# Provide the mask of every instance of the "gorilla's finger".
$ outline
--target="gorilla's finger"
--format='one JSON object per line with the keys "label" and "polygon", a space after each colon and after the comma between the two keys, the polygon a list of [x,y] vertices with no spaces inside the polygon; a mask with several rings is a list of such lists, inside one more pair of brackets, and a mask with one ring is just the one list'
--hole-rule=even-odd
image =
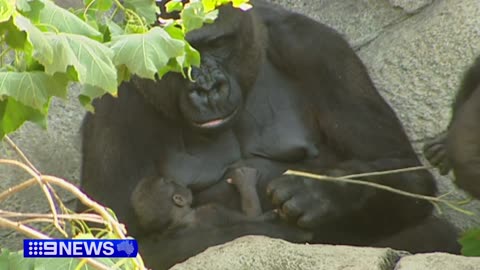
{"label": "gorilla's finger", "polygon": [[321,216],[314,212],[308,212],[300,217],[297,221],[297,225],[301,228],[306,229],[311,229],[315,226],[319,224],[319,219],[320,221]]}
{"label": "gorilla's finger", "polygon": [[292,189],[299,186],[300,185],[299,181],[295,181],[298,179],[296,179],[297,177],[287,175],[283,175],[273,180],[268,184],[266,192],[268,196],[272,196],[273,193],[277,190],[284,188]]}
{"label": "gorilla's finger", "polygon": [[439,172],[441,175],[445,175],[449,173],[451,169],[451,165],[448,159],[449,158],[445,158],[442,163],[438,166]]}
{"label": "gorilla's finger", "polygon": [[274,205],[279,206],[280,206],[295,195],[299,189],[299,187],[291,187],[287,185],[283,185],[285,186],[280,186],[275,189],[271,194],[271,200]]}
{"label": "gorilla's finger", "polygon": [[430,163],[435,166],[439,163],[438,162],[439,157],[444,150],[445,146],[442,144],[436,144],[431,147],[426,151],[424,152],[425,156]]}
{"label": "gorilla's finger", "polygon": [[300,207],[300,202],[299,204],[298,200],[292,199],[290,199],[282,205],[282,212],[291,219],[296,219],[301,215],[303,214],[303,208]]}
{"label": "gorilla's finger", "polygon": [[440,165],[446,158],[446,150],[443,144],[442,147],[438,147],[436,150],[435,154],[431,156],[429,160],[432,165],[436,167],[440,166]]}

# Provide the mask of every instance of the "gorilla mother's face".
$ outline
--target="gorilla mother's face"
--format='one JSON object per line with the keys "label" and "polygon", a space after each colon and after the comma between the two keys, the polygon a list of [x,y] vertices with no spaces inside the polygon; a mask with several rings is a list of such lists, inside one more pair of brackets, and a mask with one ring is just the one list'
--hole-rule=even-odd
{"label": "gorilla mother's face", "polygon": [[192,75],[194,83],[175,73],[168,73],[159,81],[150,83],[143,81],[138,87],[147,100],[155,106],[162,113],[199,131],[212,131],[227,126],[235,120],[237,114],[241,109],[244,98],[255,81],[263,52],[262,28],[256,27],[256,20],[250,11],[243,12],[230,6],[225,6],[220,9],[219,18],[212,24],[206,25],[200,29],[188,33],[186,37],[190,44],[200,52],[201,58],[201,64],[199,68],[193,68]]}

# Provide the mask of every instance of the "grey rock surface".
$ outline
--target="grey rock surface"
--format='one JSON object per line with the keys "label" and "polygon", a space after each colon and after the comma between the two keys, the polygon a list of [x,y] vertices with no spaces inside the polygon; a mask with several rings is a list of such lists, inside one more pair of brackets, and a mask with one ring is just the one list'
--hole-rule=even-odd
{"label": "grey rock surface", "polygon": [[389,1],[392,6],[402,8],[405,12],[410,13],[415,13],[420,11],[420,9],[432,3],[434,1],[432,0],[389,0]]}
{"label": "grey rock surface", "polygon": [[480,257],[466,257],[453,255],[449,254],[439,253],[433,253],[431,254],[420,254],[408,256],[401,258],[394,270],[461,270],[476,270],[480,269]]}
{"label": "grey rock surface", "polygon": [[394,268],[395,264],[403,253],[389,249],[371,248],[359,248],[347,246],[315,245],[311,245],[293,244],[282,240],[259,236],[246,236],[225,244],[208,248],[206,251],[200,254],[172,267],[171,270],[198,270],[202,269],[217,270],[238,270],[242,269],[255,270],[339,270],[390,270]]}

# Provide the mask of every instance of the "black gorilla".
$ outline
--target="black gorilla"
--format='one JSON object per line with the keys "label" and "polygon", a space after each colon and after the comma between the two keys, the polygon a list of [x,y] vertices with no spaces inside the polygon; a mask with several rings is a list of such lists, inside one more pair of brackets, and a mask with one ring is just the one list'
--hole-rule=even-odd
{"label": "black gorilla", "polygon": [[[246,168],[239,168],[232,177],[234,184],[241,194],[242,205],[250,205],[244,210],[245,214],[216,204],[207,204],[191,209],[192,199],[192,194],[189,189],[171,180],[160,177],[148,177],[141,180],[135,188],[132,194],[131,201],[136,215],[142,229],[148,230],[152,232],[162,228],[161,232],[151,234],[147,237],[138,239],[142,242],[141,252],[146,264],[153,269],[166,269],[185,258],[204,250],[206,245],[210,246],[227,242],[247,233],[251,235],[263,235],[274,237],[283,238],[293,242],[305,242],[311,240],[312,234],[283,224],[268,222],[275,220],[276,215],[273,211],[263,214],[254,212],[261,207],[257,204],[256,192],[251,192],[255,178],[250,177],[253,171]],[[185,235],[194,234],[182,241],[177,241],[176,235],[180,234]],[[256,216],[248,216],[247,212]]]}
{"label": "black gorilla", "polygon": [[465,74],[461,85],[453,105],[452,117],[447,131],[427,142],[424,148],[424,154],[431,164],[439,168],[441,174],[446,174],[453,168],[456,184],[480,200],[480,57],[478,57],[474,63]]}
{"label": "black gorilla", "polygon": [[[297,169],[335,176],[416,166],[420,164],[396,115],[376,90],[362,62],[344,39],[334,30],[309,18],[260,1],[254,1],[252,10],[246,12],[223,6],[215,23],[189,33],[187,39],[202,53],[202,67],[193,70],[194,84],[175,73],[168,73],[160,82],[136,78],[120,86],[118,97],[105,96],[94,102],[96,113],[87,115],[84,122],[83,145],[82,188],[95,199],[113,209],[120,220],[126,223],[130,234],[140,239],[149,239],[150,231],[140,229],[129,199],[140,178],[151,175],[159,175],[178,180],[180,184],[192,190],[194,208],[211,202],[239,211],[241,207],[238,190],[225,181],[225,174],[232,164],[241,162],[258,169],[260,174],[257,185],[263,212],[277,208],[287,222],[314,232],[313,243],[327,243],[361,245],[385,245],[414,252],[435,250],[458,252],[454,233],[450,233],[450,225],[431,219],[432,207],[429,203],[364,186],[325,182],[281,174],[287,169]],[[415,171],[365,179],[395,188],[424,195],[433,195],[436,191],[434,180],[427,171]],[[200,239],[217,236],[211,231],[176,233],[172,241],[189,249],[188,241],[202,243]],[[439,230],[446,232],[429,238],[439,238],[434,244],[421,240]],[[391,237],[402,232],[402,242]],[[156,244],[150,241],[147,245],[153,249]]]}

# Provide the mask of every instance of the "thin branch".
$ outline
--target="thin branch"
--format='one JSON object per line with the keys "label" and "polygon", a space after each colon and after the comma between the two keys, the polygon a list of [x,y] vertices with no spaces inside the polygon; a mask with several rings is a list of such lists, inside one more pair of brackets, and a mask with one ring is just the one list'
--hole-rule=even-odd
{"label": "thin branch", "polygon": [[23,169],[36,179],[46,197],[51,210],[55,220],[54,225],[66,238],[68,235],[60,225],[58,221],[58,214],[52,196],[48,187],[47,188],[47,184],[42,181],[42,178],[40,174],[36,173],[33,169],[26,165],[16,160],[0,159],[0,164],[7,164],[17,166]]}
{"label": "thin branch", "polygon": [[410,167],[406,168],[389,170],[373,172],[364,173],[352,174],[343,176],[338,178],[344,179],[348,179],[364,177],[372,176],[387,175],[391,174],[408,172],[412,171],[423,170],[427,170],[432,168],[434,167],[428,166],[417,166],[413,167]]}
{"label": "thin branch", "polygon": [[[96,214],[81,213],[79,214],[61,214],[57,216],[62,220],[81,220],[101,224],[105,224],[105,222],[100,216]],[[38,218],[49,219],[53,220],[53,214],[26,213],[14,212],[8,211],[0,210],[0,217],[7,218],[32,218],[30,219]],[[23,220],[19,222],[26,222]]]}
{"label": "thin branch", "polygon": [[7,136],[5,136],[5,139],[8,143],[16,152],[21,158],[25,164],[26,163],[35,173],[35,174],[39,175],[41,174],[29,160],[26,156],[12,140]]}
{"label": "thin branch", "polygon": [[[392,187],[363,180],[353,179],[348,179],[344,177],[332,177],[299,171],[293,170],[288,170],[283,174],[288,175],[293,175],[305,177],[319,180],[334,181],[367,186],[372,187],[405,196],[437,203],[442,203],[454,209],[463,213],[472,216],[476,214],[467,210],[465,210],[453,205],[452,202],[436,197],[417,194],[393,188]],[[370,176],[366,174],[361,174],[363,177]],[[382,174],[386,174],[386,171],[383,171]],[[398,171],[397,169],[393,171]]]}
{"label": "thin branch", "polygon": [[36,183],[38,181],[34,178],[32,178],[28,180],[17,185],[13,187],[8,188],[8,189],[1,193],[0,194],[0,202],[4,201],[5,200],[9,197],[13,195],[18,192],[22,191],[30,187]]}

